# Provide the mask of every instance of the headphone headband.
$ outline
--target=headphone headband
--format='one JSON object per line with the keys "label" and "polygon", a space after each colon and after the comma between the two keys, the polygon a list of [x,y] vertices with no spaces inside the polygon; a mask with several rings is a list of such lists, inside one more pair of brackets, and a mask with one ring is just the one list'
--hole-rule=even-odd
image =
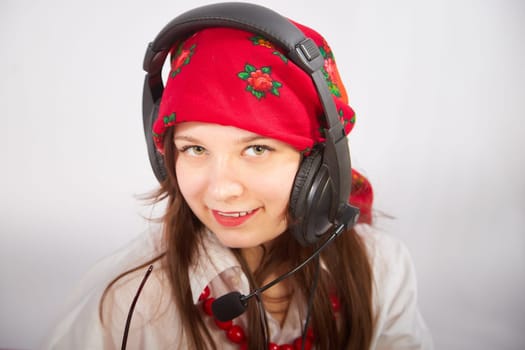
{"label": "headphone headband", "polygon": [[162,29],[148,48],[144,61],[143,67],[146,72],[151,73],[161,70],[163,61],[174,43],[173,37],[182,38],[207,27],[231,27],[244,30],[265,36],[270,41],[285,50],[292,61],[310,73],[321,68],[323,64],[323,60],[317,46],[309,39],[305,38],[304,34],[284,17],[269,9],[255,4],[230,2],[210,5],[199,7],[184,13],[175,18]]}

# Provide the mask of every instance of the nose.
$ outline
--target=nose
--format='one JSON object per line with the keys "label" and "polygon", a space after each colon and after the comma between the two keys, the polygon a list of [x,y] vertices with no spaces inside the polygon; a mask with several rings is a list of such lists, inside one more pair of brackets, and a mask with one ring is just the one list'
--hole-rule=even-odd
{"label": "nose", "polygon": [[235,165],[234,161],[226,157],[217,160],[211,170],[209,185],[209,192],[212,198],[216,201],[227,202],[242,195],[245,187],[242,185],[240,173]]}

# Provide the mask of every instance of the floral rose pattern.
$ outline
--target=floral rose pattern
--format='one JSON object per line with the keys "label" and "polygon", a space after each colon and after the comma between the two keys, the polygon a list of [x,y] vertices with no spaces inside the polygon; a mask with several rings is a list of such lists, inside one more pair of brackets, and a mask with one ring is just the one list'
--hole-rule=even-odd
{"label": "floral rose pattern", "polygon": [[175,125],[176,118],[176,114],[174,113],[171,114],[163,117],[164,126],[167,127],[171,127],[169,126]]}
{"label": "floral rose pattern", "polygon": [[250,41],[255,45],[257,45],[265,47],[270,49],[274,49],[273,54],[279,56],[284,63],[288,63],[288,58],[280,52],[276,50],[273,44],[263,37],[261,36],[254,36],[250,38]]}
{"label": "floral rose pattern", "polygon": [[189,64],[194,53],[195,48],[197,44],[193,44],[189,49],[183,49],[183,45],[179,46],[177,52],[172,60],[171,67],[171,77],[175,77],[176,75],[180,73],[182,67],[185,65]]}
{"label": "floral rose pattern", "polygon": [[320,46],[319,48],[322,55],[324,59],[324,65],[321,69],[326,81],[330,91],[333,95],[337,97],[341,97],[341,93],[337,83],[338,80],[336,66],[332,51],[330,50],[329,46]]}
{"label": "floral rose pattern", "polygon": [[165,131],[168,127],[173,126],[175,125],[176,119],[176,112],[175,114],[174,112],[170,114],[161,118],[159,116],[159,120],[162,120],[163,123],[162,126],[158,127],[156,131],[152,131],[152,135],[153,139],[159,150],[159,152],[163,154],[163,147],[162,145]]}
{"label": "floral rose pattern", "polygon": [[355,122],[355,113],[349,120],[344,114],[343,109],[339,109],[338,112],[339,115],[339,119],[344,129],[345,128],[346,128],[348,123],[354,124]]}
{"label": "floral rose pattern", "polygon": [[258,100],[266,96],[266,93],[270,93],[276,96],[280,96],[278,89],[282,87],[282,83],[279,82],[272,79],[271,74],[271,67],[265,67],[257,68],[250,64],[246,64],[243,71],[237,74],[239,78],[246,81],[248,85],[247,84],[246,90],[253,94]]}
{"label": "floral rose pattern", "polygon": [[261,36],[254,36],[250,38],[250,39],[254,45],[258,45],[273,49],[274,48],[273,44],[263,37]]}
{"label": "floral rose pattern", "polygon": [[[152,136],[154,141],[156,145],[162,144],[163,136],[164,135],[157,134],[159,133],[152,132]],[[158,151],[162,153],[164,152],[160,151]]]}

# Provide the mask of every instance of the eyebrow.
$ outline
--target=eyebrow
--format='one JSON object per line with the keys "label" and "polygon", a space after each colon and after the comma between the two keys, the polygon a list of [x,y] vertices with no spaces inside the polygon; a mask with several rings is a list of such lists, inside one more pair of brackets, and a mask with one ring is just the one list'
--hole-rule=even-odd
{"label": "eyebrow", "polygon": [[173,140],[175,141],[180,140],[188,141],[191,142],[198,143],[198,141],[197,139],[190,136],[185,135],[181,135],[179,136],[175,136]]}
{"label": "eyebrow", "polygon": [[249,143],[255,141],[262,140],[266,140],[270,138],[259,135],[252,135],[254,136],[250,136],[244,137],[239,139],[239,143]]}

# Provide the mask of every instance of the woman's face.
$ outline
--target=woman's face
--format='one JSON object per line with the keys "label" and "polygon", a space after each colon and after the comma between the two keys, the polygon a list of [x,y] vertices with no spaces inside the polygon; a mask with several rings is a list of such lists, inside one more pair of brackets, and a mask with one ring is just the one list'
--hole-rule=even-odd
{"label": "woman's face", "polygon": [[208,123],[186,122],[175,127],[174,143],[177,150],[176,173],[181,193],[194,213],[218,238],[226,246],[234,248],[245,248],[254,247],[270,241],[283,233],[287,226],[286,219],[290,194],[294,178],[299,166],[301,157],[299,152],[286,143],[261,136],[239,128]]}

